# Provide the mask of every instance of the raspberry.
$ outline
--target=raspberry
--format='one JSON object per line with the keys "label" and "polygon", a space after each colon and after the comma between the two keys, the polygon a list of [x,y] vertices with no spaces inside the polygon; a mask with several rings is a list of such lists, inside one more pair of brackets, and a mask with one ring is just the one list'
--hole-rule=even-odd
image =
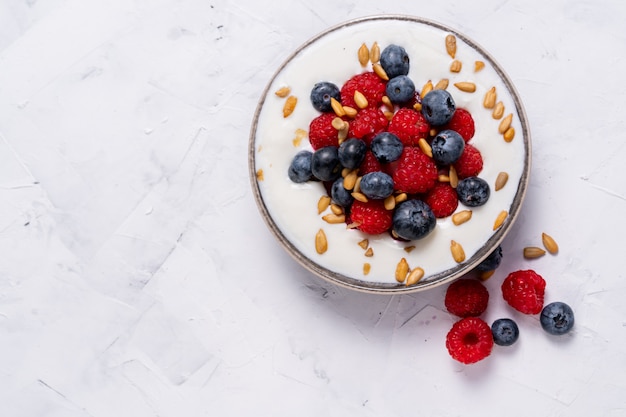
{"label": "raspberry", "polygon": [[381,110],[377,108],[367,108],[358,112],[353,121],[349,123],[348,137],[361,139],[369,146],[373,138],[378,134],[382,132],[387,128],[389,121]]}
{"label": "raspberry", "polygon": [[417,146],[419,139],[428,137],[430,130],[430,126],[422,114],[410,108],[400,108],[394,115],[389,124],[388,131],[396,135],[402,142],[406,146]]}
{"label": "raspberry", "polygon": [[489,293],[485,286],[479,281],[475,279],[460,279],[450,284],[446,292],[444,304],[449,312],[460,317],[468,317],[479,316],[486,310],[489,298]]}
{"label": "raspberry", "polygon": [[444,218],[453,214],[458,205],[458,199],[456,191],[449,183],[437,183],[427,194],[424,201],[430,206],[436,218]]}
{"label": "raspberry", "polygon": [[473,118],[470,113],[466,110],[461,108],[457,108],[451,119],[445,127],[445,129],[453,130],[460,134],[467,143],[474,135],[475,133],[475,126]]}
{"label": "raspberry", "polygon": [[340,92],[341,96],[341,104],[344,106],[348,106],[357,109],[359,108],[354,101],[354,95],[355,91],[359,91],[364,95],[368,102],[368,108],[374,108],[379,107],[382,103],[382,98],[385,93],[386,85],[384,81],[377,75],[373,72],[366,72],[364,73],[358,74],[349,79],[342,87]]}
{"label": "raspberry", "polygon": [[461,156],[453,165],[460,180],[461,179],[476,176],[482,171],[483,165],[483,160],[480,151],[472,145],[467,143]]}
{"label": "raspberry", "polygon": [[493,337],[490,326],[486,322],[479,318],[475,317],[466,317],[456,322],[446,336],[446,346],[450,355],[456,360],[462,363],[467,364],[475,363],[489,356],[492,350],[494,344]]}
{"label": "raspberry", "polygon": [[417,147],[405,147],[398,161],[396,170],[392,174],[396,190],[410,194],[417,193],[425,193],[434,187],[438,179],[438,171],[435,163]]}
{"label": "raspberry", "polygon": [[365,233],[372,234],[379,234],[389,230],[392,225],[392,211],[385,208],[382,200],[374,200],[372,199],[365,203],[357,200],[354,201],[351,208],[350,218],[350,222],[357,223],[359,224],[358,229]]}
{"label": "raspberry", "polygon": [[337,116],[333,113],[324,113],[310,121],[309,132],[309,140],[314,150],[316,150],[326,146],[338,146],[338,131],[332,125],[332,120]]}
{"label": "raspberry", "polygon": [[365,154],[364,161],[360,164],[358,175],[362,176],[368,173],[380,171],[382,170],[381,164],[375,156],[372,151],[368,149]]}
{"label": "raspberry", "polygon": [[542,277],[532,270],[520,270],[511,273],[506,277],[501,286],[503,297],[511,307],[525,314],[536,314],[540,313],[543,307],[546,282]]}

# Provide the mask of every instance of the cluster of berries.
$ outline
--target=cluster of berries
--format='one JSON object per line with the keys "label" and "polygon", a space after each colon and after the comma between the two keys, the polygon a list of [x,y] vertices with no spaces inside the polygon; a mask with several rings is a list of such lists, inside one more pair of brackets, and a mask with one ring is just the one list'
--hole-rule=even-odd
{"label": "cluster of berries", "polygon": [[[380,54],[380,63],[387,76],[387,81],[374,72],[363,72],[352,77],[340,87],[327,81],[317,83],[312,89],[310,97],[313,107],[321,113],[309,123],[309,141],[314,151],[303,150],[296,154],[289,167],[289,177],[293,182],[322,181],[334,202],[343,207],[346,214],[346,222],[369,234],[378,234],[391,231],[394,237],[409,240],[421,239],[435,229],[436,219],[451,216],[460,203],[472,207],[484,205],[490,196],[489,184],[478,176],[483,167],[482,155],[470,142],[475,132],[474,120],[469,112],[456,106],[454,99],[448,91],[436,88],[421,97],[409,76],[409,57],[403,47],[389,44]],[[359,195],[366,197],[355,199],[354,190],[346,188],[342,173],[357,170],[359,178]],[[400,195],[406,196],[405,201],[401,201],[391,210],[383,204],[386,199]],[[356,111],[349,115],[336,114],[336,104]],[[341,139],[337,124],[337,117],[347,129]],[[441,181],[440,178],[449,178],[452,171],[456,174],[454,181]]]}
{"label": "cluster of berries", "polygon": [[[519,336],[519,329],[515,321],[509,318],[501,318],[494,321],[491,326],[480,317],[486,310],[489,299],[489,292],[480,280],[470,278],[462,278],[449,285],[445,295],[444,303],[447,311],[461,318],[452,327],[446,336],[446,346],[450,355],[459,362],[469,364],[477,362],[490,355],[494,344],[502,346],[509,346],[515,343]],[[569,332],[574,324],[574,315],[570,306],[562,302],[554,302],[544,306],[545,280],[533,270],[519,270],[509,274],[502,283],[501,288],[503,298],[514,309],[522,313],[531,315],[540,314],[540,324],[545,331],[553,335],[561,335]],[[489,267],[499,264],[501,257],[501,252],[499,248],[495,253],[499,254],[488,258]]]}

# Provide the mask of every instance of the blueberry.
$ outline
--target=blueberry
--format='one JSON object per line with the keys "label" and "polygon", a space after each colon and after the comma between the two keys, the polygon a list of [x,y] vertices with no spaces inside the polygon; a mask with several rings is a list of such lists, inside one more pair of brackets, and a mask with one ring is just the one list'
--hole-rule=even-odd
{"label": "blueberry", "polygon": [[415,95],[415,86],[412,80],[408,76],[404,75],[399,75],[389,80],[386,86],[386,94],[391,101],[391,102],[400,104],[405,103],[411,100]]}
{"label": "blueberry", "polygon": [[497,269],[501,262],[502,258],[502,249],[500,245],[493,251],[490,255],[481,262],[476,268],[479,271],[491,271]]}
{"label": "blueberry", "polygon": [[310,97],[313,107],[317,110],[321,112],[328,112],[332,110],[331,103],[331,98],[334,98],[339,101],[340,99],[340,90],[334,83],[324,81],[316,83],[311,91]]}
{"label": "blueberry", "polygon": [[409,57],[406,51],[403,47],[392,44],[383,49],[380,56],[380,63],[388,76],[391,79],[399,75],[407,75],[409,71]]}
{"label": "blueberry", "polygon": [[422,100],[422,114],[431,125],[436,126],[440,126],[449,122],[453,115],[456,109],[455,101],[447,90],[440,89],[436,89],[427,93]]}
{"label": "blueberry", "polygon": [[540,323],[543,329],[548,333],[554,335],[562,335],[569,332],[574,325],[574,313],[570,306],[562,302],[554,302],[545,306],[541,312],[540,317]]}
{"label": "blueberry", "polygon": [[373,137],[370,147],[372,152],[378,161],[382,163],[388,163],[397,160],[401,155],[404,147],[403,144],[397,136],[392,133],[387,132],[383,132]]}
{"label": "blueberry", "polygon": [[311,160],[311,169],[314,176],[321,181],[333,181],[341,175],[341,164],[338,157],[338,147],[334,146],[327,146],[316,150],[313,154]]}
{"label": "blueberry", "polygon": [[358,168],[364,160],[367,148],[366,144],[362,139],[352,138],[341,143],[339,147],[338,154],[339,159],[343,167],[350,169],[350,170]]}
{"label": "blueberry", "polygon": [[518,340],[519,336],[519,329],[516,323],[511,319],[506,318],[502,318],[494,321],[491,327],[494,343],[501,346],[510,346]]}
{"label": "blueberry", "polygon": [[413,199],[402,202],[396,208],[393,215],[393,231],[401,238],[409,240],[415,240],[423,238],[433,231],[436,225],[436,219],[430,207],[424,201]]}
{"label": "blueberry", "polygon": [[333,183],[331,187],[331,197],[334,202],[344,208],[347,208],[351,206],[354,200],[352,196],[350,191],[345,189],[343,183],[345,178],[342,177],[338,177]]}
{"label": "blueberry", "polygon": [[362,176],[360,184],[360,191],[367,197],[373,199],[383,199],[391,195],[394,189],[394,183],[392,177],[384,172],[377,171],[375,172],[368,173]]}
{"label": "blueberry", "polygon": [[490,196],[490,188],[487,182],[481,178],[477,177],[469,177],[459,181],[456,190],[460,202],[465,205],[471,207],[477,207],[485,204]]}
{"label": "blueberry", "polygon": [[308,181],[312,179],[313,175],[311,169],[312,152],[306,150],[302,150],[296,154],[292,160],[288,170],[288,175],[291,181],[298,183],[303,183]]}
{"label": "blueberry", "polygon": [[465,147],[465,142],[462,136],[454,130],[443,130],[436,135],[431,144],[433,158],[437,164],[448,165],[455,163],[460,157]]}

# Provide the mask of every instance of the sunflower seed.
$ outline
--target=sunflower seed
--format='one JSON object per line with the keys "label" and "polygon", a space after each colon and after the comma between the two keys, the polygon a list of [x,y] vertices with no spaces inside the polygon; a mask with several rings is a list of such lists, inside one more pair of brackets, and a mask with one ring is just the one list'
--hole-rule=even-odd
{"label": "sunflower seed", "polygon": [[485,66],[485,64],[483,61],[477,60],[474,64],[474,72],[478,72],[482,70]]}
{"label": "sunflower seed", "polygon": [[420,97],[423,98],[431,91],[433,90],[433,85],[431,80],[428,80],[424,86],[423,86],[421,91],[420,92]]}
{"label": "sunflower seed", "polygon": [[343,214],[338,215],[334,213],[330,213],[322,217],[323,220],[330,224],[340,224],[345,222],[345,215]]}
{"label": "sunflower seed", "polygon": [[453,240],[451,242],[450,248],[453,258],[457,263],[462,263],[465,259],[465,253],[462,246],[457,242]]}
{"label": "sunflower seed", "polygon": [[318,201],[317,206],[318,210],[318,214],[320,214],[323,212],[330,206],[331,202],[331,198],[327,195],[323,195]]}
{"label": "sunflower seed", "polygon": [[328,248],[328,244],[326,236],[323,230],[324,229],[319,229],[315,237],[315,247],[318,254],[322,254],[326,252]]}
{"label": "sunflower seed", "polygon": [[542,233],[542,241],[544,246],[548,252],[552,254],[556,254],[557,253],[559,249],[558,245],[554,239],[549,235],[545,233]]}
{"label": "sunflower seed", "polygon": [[476,91],[476,87],[475,83],[471,82],[458,82],[453,85],[456,87],[460,90],[466,92],[472,93]]}
{"label": "sunflower seed", "polygon": [[366,97],[360,91],[356,90],[354,93],[354,100],[356,105],[361,109],[368,107],[368,101]]}
{"label": "sunflower seed", "polygon": [[433,157],[431,145],[423,138],[419,138],[418,145],[424,154],[431,158]]}
{"label": "sunflower seed", "polygon": [[497,216],[493,226],[493,230],[496,230],[501,227],[508,216],[508,212],[506,210],[502,210]]}
{"label": "sunflower seed", "polygon": [[483,102],[483,107],[487,109],[493,109],[496,103],[497,97],[496,89],[495,86],[486,92]]}
{"label": "sunflower seed", "polygon": [[389,210],[393,210],[395,208],[396,202],[395,198],[392,194],[384,199],[384,205],[385,209]]}
{"label": "sunflower seed", "polygon": [[365,67],[369,61],[370,55],[369,51],[365,43],[363,43],[359,49],[358,52],[358,59],[361,65],[361,66]]}
{"label": "sunflower seed", "polygon": [[498,191],[503,188],[506,184],[508,180],[509,176],[507,172],[500,172],[497,177],[495,181],[495,191]]}
{"label": "sunflower seed", "polygon": [[366,250],[368,248],[369,244],[369,240],[368,239],[364,239],[357,243],[362,249]]}
{"label": "sunflower seed", "polygon": [[457,73],[458,73],[461,71],[462,67],[462,62],[458,60],[455,60],[451,63],[450,68],[450,72]]}
{"label": "sunflower seed", "polygon": [[275,95],[281,98],[284,98],[288,96],[291,91],[291,88],[287,86],[284,86],[280,88],[275,92]]}
{"label": "sunflower seed", "polygon": [[503,116],[505,108],[504,109],[504,104],[500,101],[498,102],[497,102],[493,110],[492,115],[493,119],[499,120]]}
{"label": "sunflower seed", "polygon": [[452,215],[452,223],[458,226],[470,220],[472,216],[472,211],[470,210],[462,210]]}
{"label": "sunflower seed", "polygon": [[457,172],[454,166],[452,165],[450,165],[449,172],[449,182],[452,187],[455,188],[457,187],[459,179],[458,178]]}
{"label": "sunflower seed", "polygon": [[380,48],[377,42],[374,42],[370,50],[370,61],[374,64],[378,62],[380,58]]}
{"label": "sunflower seed", "polygon": [[424,274],[424,270],[420,267],[416,267],[410,272],[407,278],[406,283],[407,286],[416,284],[419,280],[423,278]]}
{"label": "sunflower seed", "polygon": [[538,247],[525,247],[523,250],[523,254],[524,258],[531,259],[537,258],[542,256],[545,255],[546,251]]}
{"label": "sunflower seed", "polygon": [[333,97],[332,96],[330,100],[331,102],[331,107],[336,115],[340,117],[342,117],[346,115],[344,110],[343,107],[339,101],[338,101]]}
{"label": "sunflower seed", "polygon": [[351,194],[354,199],[364,203],[367,203],[368,201],[367,197],[363,194],[359,192],[352,192]]}
{"label": "sunflower seed", "polygon": [[297,97],[296,97],[292,95],[287,98],[283,107],[283,114],[284,118],[286,118],[292,114],[295,109],[297,102]]}
{"label": "sunflower seed", "polygon": [[450,57],[454,59],[456,54],[457,47],[456,42],[456,38],[454,35],[450,34],[446,36],[445,41],[446,50]]}
{"label": "sunflower seed", "polygon": [[372,248],[370,247],[365,251],[364,256],[369,257],[375,256],[374,255],[374,253]]}
{"label": "sunflower seed", "polygon": [[511,113],[502,119],[499,125],[498,130],[500,134],[502,134],[506,132],[509,128],[511,126],[513,114]]}
{"label": "sunflower seed", "polygon": [[380,63],[378,62],[377,62],[372,65],[373,70],[378,76],[380,78],[383,80],[388,81],[389,79],[388,75],[387,74]]}
{"label": "sunflower seed", "polygon": [[363,268],[363,273],[364,275],[368,275],[371,269],[371,265],[368,263],[364,263]]}
{"label": "sunflower seed", "polygon": [[511,142],[514,138],[515,134],[515,130],[513,127],[509,127],[503,135],[504,140],[507,142]]}
{"label": "sunflower seed", "polygon": [[409,271],[409,266],[405,258],[402,258],[398,264],[397,265],[395,273],[395,279],[399,282],[401,283],[405,281],[408,273]]}
{"label": "sunflower seed", "polygon": [[433,88],[433,89],[438,90],[446,90],[449,84],[449,80],[444,78],[437,82],[437,83]]}
{"label": "sunflower seed", "polygon": [[258,181],[263,181],[264,179],[264,174],[263,169],[258,169],[256,173],[256,177]]}

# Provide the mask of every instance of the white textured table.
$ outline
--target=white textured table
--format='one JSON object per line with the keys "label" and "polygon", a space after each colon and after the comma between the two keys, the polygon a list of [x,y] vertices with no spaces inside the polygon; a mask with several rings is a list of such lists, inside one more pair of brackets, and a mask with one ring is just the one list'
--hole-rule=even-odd
{"label": "white textured table", "polygon": [[[623,242],[626,232],[625,119],[626,73],[626,4],[620,0],[588,1],[542,1],[404,2],[405,6],[377,1],[341,2],[325,0],[291,2],[182,0],[2,0],[0,10],[0,415],[13,417],[204,416],[484,416],[510,409],[510,415],[573,416],[626,416],[626,315]],[[490,358],[466,367],[449,358],[443,340],[454,319],[443,308],[443,288],[389,298],[352,292],[318,280],[289,258],[267,230],[258,213],[247,176],[248,129],[259,97],[271,74],[294,48],[329,26],[348,19],[384,12],[420,15],[457,28],[485,47],[508,72],[525,103],[533,134],[532,179],[521,217],[504,244],[504,264],[486,284],[492,296],[485,320],[506,316],[516,318],[523,334],[512,348],[496,347]],[[532,267],[549,281],[546,301],[564,300],[575,308],[577,324],[573,333],[557,339],[542,332],[536,316],[515,315],[498,294],[505,272]],[[541,231],[554,235],[561,247],[560,254],[529,261],[520,256],[523,246],[540,244]]]}

